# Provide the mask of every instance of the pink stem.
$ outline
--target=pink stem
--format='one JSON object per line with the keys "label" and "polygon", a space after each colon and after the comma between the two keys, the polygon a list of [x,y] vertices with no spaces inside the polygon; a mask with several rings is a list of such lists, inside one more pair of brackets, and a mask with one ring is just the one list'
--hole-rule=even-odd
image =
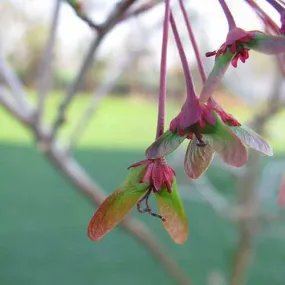
{"label": "pink stem", "polygon": [[262,8],[252,0],[245,0],[245,2],[246,2],[256,11],[258,15],[264,23],[270,27],[275,33],[280,34],[279,28],[278,27],[274,21],[270,18],[266,12],[264,12]]}
{"label": "pink stem", "polygon": [[165,112],[166,90],[166,74],[167,54],[168,32],[169,27],[170,7],[170,0],[166,0],[165,3],[165,11],[163,27],[163,31],[162,48],[161,55],[160,76],[160,85],[159,96],[158,115],[157,124],[156,139],[162,135],[164,131]]}
{"label": "pink stem", "polygon": [[206,74],[202,63],[201,58],[196,40],[191,26],[190,20],[188,16],[184,5],[183,0],[179,0],[180,7],[183,14],[184,20],[185,21],[188,33],[193,47],[196,59],[198,66],[199,72],[203,83],[205,83],[206,79]]}
{"label": "pink stem", "polygon": [[221,6],[223,10],[228,22],[229,30],[233,30],[232,29],[236,28],[236,25],[233,17],[225,1],[226,0],[219,0]]}
{"label": "pink stem", "polygon": [[194,87],[190,71],[188,63],[186,57],[178,31],[176,25],[172,12],[170,14],[170,22],[174,36],[177,47],[181,61],[184,73],[186,84],[187,94],[187,98],[191,100],[192,99],[196,98]]}
{"label": "pink stem", "polygon": [[278,1],[272,0],[265,0],[272,6],[273,6],[276,11],[281,14],[283,11],[284,13],[284,7],[277,2]]}
{"label": "pink stem", "polygon": [[[206,78],[207,78],[203,64],[201,58],[195,36],[192,29],[189,17],[188,16],[184,5],[183,0],[179,0],[180,7],[182,11],[183,15],[186,25],[187,29],[194,51],[198,67],[198,68],[203,84],[206,82]],[[215,105],[217,104],[212,96],[208,99],[208,103]]]}

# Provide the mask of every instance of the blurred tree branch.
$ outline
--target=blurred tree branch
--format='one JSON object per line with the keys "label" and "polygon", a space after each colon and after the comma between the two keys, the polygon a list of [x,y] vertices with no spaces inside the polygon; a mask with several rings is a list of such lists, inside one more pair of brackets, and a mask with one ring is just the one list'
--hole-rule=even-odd
{"label": "blurred tree branch", "polygon": [[[252,254],[252,241],[258,229],[259,221],[261,217],[259,210],[259,205],[260,201],[258,196],[259,190],[259,177],[260,155],[256,152],[252,152],[247,163],[246,170],[241,177],[237,177],[237,192],[239,195],[239,206],[243,209],[239,221],[239,242],[234,259],[233,270],[230,285],[240,285],[245,284],[245,278],[246,270],[250,262]],[[261,135],[264,133],[265,126],[269,119],[282,109],[285,107],[285,103],[281,96],[282,94],[282,88],[281,88],[284,78],[277,75],[276,80],[274,84],[272,93],[269,97],[266,106],[263,111],[258,111],[249,125]]]}
{"label": "blurred tree branch", "polygon": [[51,23],[50,31],[43,54],[42,60],[39,68],[38,77],[38,105],[37,112],[36,116],[39,124],[41,123],[41,120],[44,115],[44,109],[45,101],[47,94],[51,88],[52,74],[52,64],[54,57],[53,55],[56,38],[56,34],[58,25],[60,10],[61,0],[57,0],[55,3],[54,13],[52,18]]}

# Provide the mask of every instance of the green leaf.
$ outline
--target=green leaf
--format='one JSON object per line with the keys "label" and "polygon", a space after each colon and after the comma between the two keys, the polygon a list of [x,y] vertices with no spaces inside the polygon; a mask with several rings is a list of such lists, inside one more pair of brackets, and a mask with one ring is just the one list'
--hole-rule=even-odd
{"label": "green leaf", "polygon": [[227,51],[223,54],[221,54],[216,57],[215,64],[204,85],[200,95],[199,100],[202,103],[206,103],[207,101],[218,87],[231,61],[234,56],[230,51]]}

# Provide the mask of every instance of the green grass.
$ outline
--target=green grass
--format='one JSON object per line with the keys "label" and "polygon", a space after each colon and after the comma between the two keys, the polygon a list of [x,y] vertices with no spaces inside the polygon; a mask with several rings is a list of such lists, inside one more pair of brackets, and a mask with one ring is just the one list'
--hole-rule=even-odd
{"label": "green grass", "polygon": [[[108,285],[119,284],[161,284],[170,285],[174,283],[156,261],[151,258],[140,244],[119,228],[114,229],[102,241],[95,243],[87,240],[86,231],[88,221],[95,209],[86,199],[76,193],[75,189],[33,148],[21,146],[10,146],[1,144],[0,157],[6,163],[1,165],[0,220],[0,284],[19,285],[58,285],[101,284]],[[147,223],[151,231],[165,247],[168,253],[172,256],[191,278],[194,285],[205,285],[212,271],[219,271],[229,277],[233,257],[237,243],[236,225],[220,218],[206,203],[200,203],[184,200],[190,226],[190,237],[184,246],[174,244],[162,228],[159,221],[147,215],[140,215],[133,211],[135,215]],[[126,174],[126,167],[130,161],[139,160],[141,155],[139,151],[98,150],[78,150],[76,157],[99,181],[109,192],[121,182]],[[284,285],[285,240],[280,239],[268,240],[260,237],[255,245],[256,254],[249,272],[248,285]],[[215,168],[210,168],[209,173],[215,183],[220,181],[215,181]],[[231,187],[231,179],[226,177],[226,187]],[[189,192],[193,190],[189,184]]]}

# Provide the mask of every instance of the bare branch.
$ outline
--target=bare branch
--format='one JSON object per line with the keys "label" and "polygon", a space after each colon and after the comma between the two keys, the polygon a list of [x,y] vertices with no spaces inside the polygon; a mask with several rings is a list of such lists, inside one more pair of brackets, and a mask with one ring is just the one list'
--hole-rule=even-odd
{"label": "bare branch", "polygon": [[69,4],[76,14],[80,19],[88,24],[90,28],[91,28],[98,31],[98,33],[101,29],[101,27],[100,25],[95,23],[84,13],[84,9],[83,5],[80,1],[72,0],[67,0],[65,1]]}
{"label": "bare branch", "polygon": [[136,0],[123,0],[118,3],[103,25],[102,24],[97,36],[96,36],[89,49],[73,83],[70,85],[64,98],[59,107],[57,117],[54,122],[52,127],[51,140],[56,136],[58,130],[63,123],[65,119],[65,112],[79,88],[87,72],[90,68],[92,66],[94,54],[97,50],[101,43],[105,35],[116,25],[127,10]]}
{"label": "bare branch", "polygon": [[101,25],[101,33],[106,33],[112,29],[122,18],[127,12],[127,10],[138,0],[120,0],[122,1],[118,3],[115,8],[111,13],[105,23]]}
{"label": "bare branch", "polygon": [[44,115],[44,108],[46,96],[51,86],[52,73],[53,50],[54,46],[56,37],[56,33],[58,25],[61,0],[55,0],[55,6],[54,13],[52,18],[49,36],[47,40],[45,49],[43,55],[39,70],[39,76],[37,81],[38,83],[38,101],[37,118],[39,125],[41,120]]}
{"label": "bare branch", "polygon": [[150,0],[146,3],[145,3],[138,7],[127,13],[122,17],[121,21],[128,19],[135,16],[139,16],[141,14],[150,10],[157,5],[163,2],[163,0]]}
{"label": "bare branch", "polygon": [[53,139],[56,135],[58,130],[65,120],[65,112],[79,88],[87,72],[91,66],[93,62],[94,53],[96,52],[104,36],[102,35],[98,35],[92,42],[88,51],[74,81],[70,84],[68,88],[64,98],[59,107],[57,116],[53,124],[52,128],[51,139]]}
{"label": "bare branch", "polygon": [[[242,177],[238,178],[238,187],[237,191],[240,196],[240,204],[244,209],[244,214],[246,215],[240,217],[239,244],[237,248],[233,268],[231,279],[231,285],[238,285],[242,284],[245,277],[246,269],[249,263],[252,252],[252,240],[257,230],[258,219],[260,218],[258,193],[259,193],[258,181],[259,173],[259,154],[255,152],[251,156],[247,164],[247,170]],[[269,98],[268,103],[264,111],[256,114],[250,125],[259,133],[263,134],[265,123],[285,105],[281,103],[281,79],[277,75],[277,79],[274,85],[273,92]]]}
{"label": "bare branch", "polygon": [[0,55],[0,74],[6,82],[12,91],[12,95],[15,99],[17,103],[23,110],[27,111],[28,108],[28,104],[27,97],[24,91],[24,88],[21,82],[9,64],[5,59],[1,53]]}
{"label": "bare branch", "polygon": [[82,115],[75,127],[70,137],[68,149],[69,151],[74,148],[78,141],[82,136],[87,127],[89,122],[94,114],[100,103],[103,98],[110,93],[114,86],[116,82],[131,61],[133,57],[131,54],[129,57],[123,57],[123,60],[121,60],[112,65],[108,70],[108,76],[106,81],[102,83],[98,89],[92,97],[91,101]]}
{"label": "bare branch", "polygon": [[2,86],[0,86],[0,102],[6,109],[9,113],[15,117],[21,122],[26,125],[30,125],[32,122],[33,118],[33,114],[31,111],[29,115],[26,111],[27,110],[23,110],[12,97],[6,88]]}

